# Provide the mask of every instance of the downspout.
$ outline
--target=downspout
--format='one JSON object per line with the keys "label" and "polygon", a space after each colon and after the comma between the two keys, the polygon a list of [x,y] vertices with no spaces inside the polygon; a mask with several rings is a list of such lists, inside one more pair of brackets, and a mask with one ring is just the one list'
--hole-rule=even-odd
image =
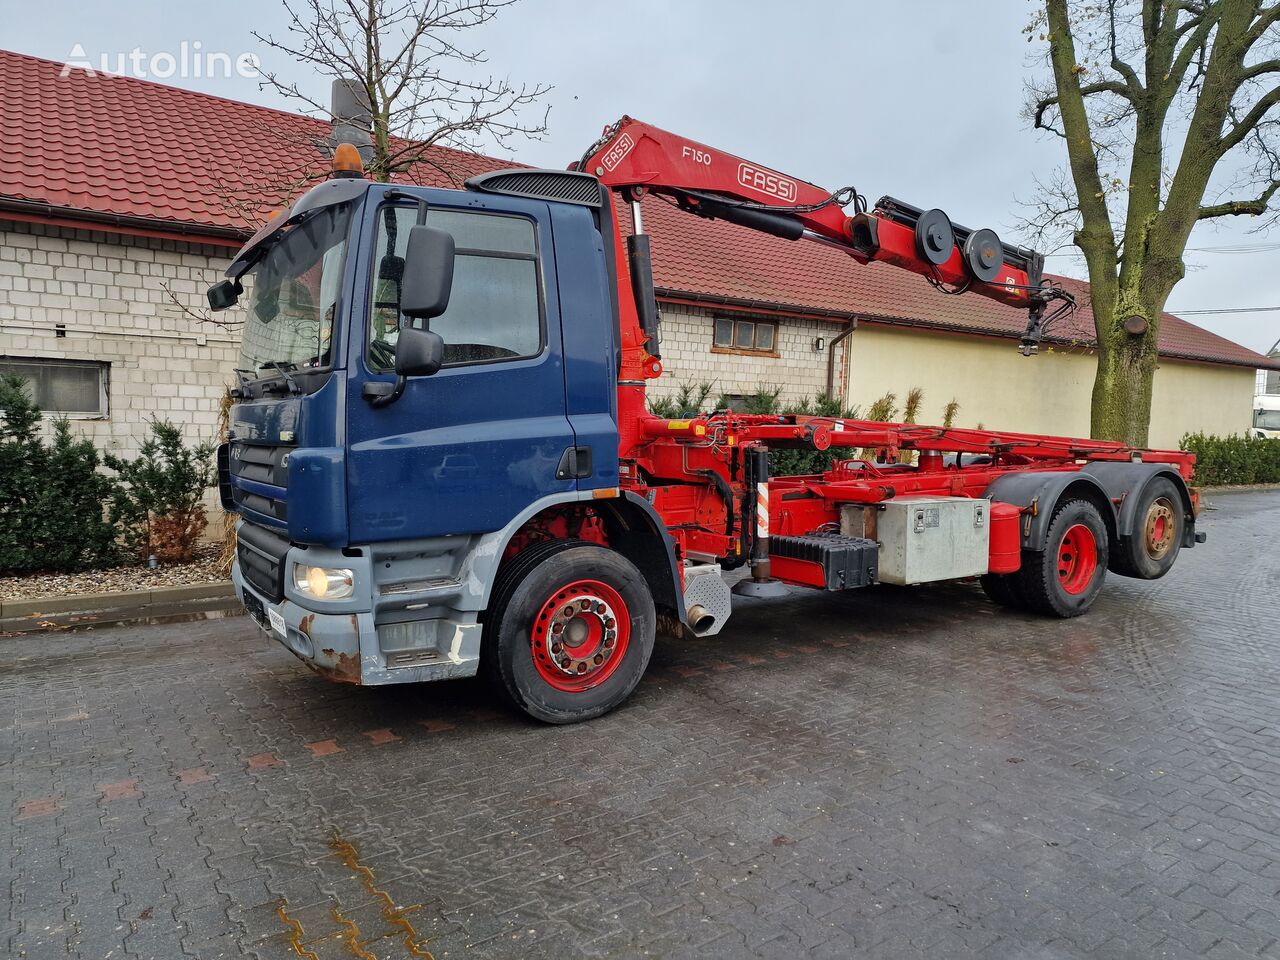
{"label": "downspout", "polygon": [[[828,346],[826,391],[829,397],[834,394],[835,365],[836,349],[838,345],[855,331],[857,327],[857,319],[850,319],[848,327],[829,342]],[[842,404],[846,398],[841,397]]]}

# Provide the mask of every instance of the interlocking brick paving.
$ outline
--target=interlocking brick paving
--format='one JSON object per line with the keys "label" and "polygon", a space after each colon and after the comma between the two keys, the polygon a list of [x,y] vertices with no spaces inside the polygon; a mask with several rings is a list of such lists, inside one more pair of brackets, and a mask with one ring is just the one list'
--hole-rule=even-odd
{"label": "interlocking brick paving", "polygon": [[660,641],[649,675],[625,708],[590,725],[541,727],[503,709],[477,681],[388,689],[357,689],[320,680],[244,618],[0,639],[0,700],[7,725],[0,786],[11,894],[0,911],[0,952],[17,957],[548,957],[1280,957],[1280,494],[1221,495],[1202,521],[1210,542],[1183,555],[1171,576],[1151,584],[1112,578],[1091,616],[1064,622],[998,611],[972,586],[875,590],[742,604],[723,637],[697,642]]}

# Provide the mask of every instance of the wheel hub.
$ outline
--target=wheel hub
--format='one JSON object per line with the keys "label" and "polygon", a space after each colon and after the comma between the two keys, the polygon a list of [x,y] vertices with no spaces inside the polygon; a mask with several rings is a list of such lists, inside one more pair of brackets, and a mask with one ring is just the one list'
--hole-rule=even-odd
{"label": "wheel hub", "polygon": [[1098,567],[1097,542],[1092,530],[1084,524],[1075,524],[1066,531],[1059,546],[1057,572],[1060,583],[1064,591],[1070,594],[1081,594],[1090,584]]}
{"label": "wheel hub", "polygon": [[1172,506],[1164,497],[1154,500],[1148,509],[1144,526],[1144,546],[1149,557],[1154,560],[1162,560],[1169,552],[1172,546],[1176,521]]}
{"label": "wheel hub", "polygon": [[545,602],[532,631],[532,652],[535,666],[541,676],[556,689],[577,692],[598,685],[610,676],[624,657],[629,635],[630,624],[624,601],[609,585],[596,581],[578,581],[559,590]]}

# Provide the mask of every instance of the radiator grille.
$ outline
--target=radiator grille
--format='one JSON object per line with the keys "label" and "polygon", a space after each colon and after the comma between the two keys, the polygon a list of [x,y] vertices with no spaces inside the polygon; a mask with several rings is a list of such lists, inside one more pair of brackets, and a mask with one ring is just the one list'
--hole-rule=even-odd
{"label": "radiator grille", "polygon": [[233,504],[284,523],[288,520],[287,500],[285,494],[288,475],[288,454],[293,447],[249,444],[239,441],[231,441],[228,459],[229,471],[232,477],[280,488],[280,495],[274,496],[259,492],[251,492],[233,484],[231,493]]}
{"label": "radiator grille", "polygon": [[262,527],[246,522],[239,527],[237,541],[237,557],[242,575],[246,581],[271,602],[278,602],[283,599],[283,579],[285,560],[290,544],[287,540]]}

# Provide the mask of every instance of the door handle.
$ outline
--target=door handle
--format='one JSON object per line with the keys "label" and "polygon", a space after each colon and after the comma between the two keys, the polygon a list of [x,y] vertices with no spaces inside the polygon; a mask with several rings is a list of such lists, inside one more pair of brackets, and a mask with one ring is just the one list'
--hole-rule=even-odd
{"label": "door handle", "polygon": [[573,446],[565,449],[561,457],[556,472],[556,479],[560,480],[589,478],[593,474],[592,457],[592,448],[588,446]]}

